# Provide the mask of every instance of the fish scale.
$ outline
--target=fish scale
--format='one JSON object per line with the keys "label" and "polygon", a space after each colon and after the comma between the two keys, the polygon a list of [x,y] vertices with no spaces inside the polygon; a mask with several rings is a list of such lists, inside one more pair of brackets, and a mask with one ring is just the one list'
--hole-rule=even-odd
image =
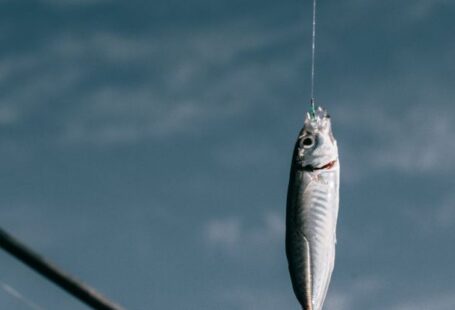
{"label": "fish scale", "polygon": [[[321,292],[313,298],[319,300],[321,294],[325,294],[325,288],[328,284],[328,273],[331,272],[331,267],[333,264],[333,256],[332,247],[327,246],[327,244],[334,244],[334,215],[331,209],[334,203],[330,200],[331,196],[327,187],[324,191],[320,190],[314,190],[314,196],[310,200],[309,206],[303,214],[304,218],[305,235],[308,236],[310,245],[311,259],[310,261],[313,278],[313,292]],[[324,185],[319,184],[319,187]]]}

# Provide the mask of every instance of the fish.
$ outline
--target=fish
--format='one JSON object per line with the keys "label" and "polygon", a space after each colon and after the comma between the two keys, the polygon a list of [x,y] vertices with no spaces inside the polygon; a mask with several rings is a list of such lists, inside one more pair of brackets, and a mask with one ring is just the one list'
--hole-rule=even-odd
{"label": "fish", "polygon": [[339,197],[340,169],[337,142],[332,133],[331,120],[326,110],[319,107],[316,111],[307,114],[293,151],[287,198],[286,215],[286,253],[291,281],[294,293],[303,310],[321,310],[323,306],[327,293],[335,263],[336,230],[339,205]]}

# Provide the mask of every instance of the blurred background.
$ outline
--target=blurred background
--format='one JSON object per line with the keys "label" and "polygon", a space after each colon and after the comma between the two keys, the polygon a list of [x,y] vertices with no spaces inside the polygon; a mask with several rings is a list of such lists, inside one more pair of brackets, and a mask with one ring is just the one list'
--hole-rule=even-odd
{"label": "blurred background", "polygon": [[[0,11],[0,226],[70,273],[129,309],[248,310],[299,309],[290,284],[284,250],[285,201],[292,148],[309,103],[311,1],[295,0],[156,0],[152,1],[68,0],[1,0]],[[454,75],[455,61],[455,2],[447,0],[379,1],[367,0],[319,1],[316,80],[316,101],[329,110],[340,149],[342,181],[336,264],[325,310],[395,310],[420,309],[442,310],[455,309],[455,192],[455,137]],[[0,251],[0,279],[44,309],[87,309],[81,304]],[[0,308],[15,310],[31,308],[0,289]]]}

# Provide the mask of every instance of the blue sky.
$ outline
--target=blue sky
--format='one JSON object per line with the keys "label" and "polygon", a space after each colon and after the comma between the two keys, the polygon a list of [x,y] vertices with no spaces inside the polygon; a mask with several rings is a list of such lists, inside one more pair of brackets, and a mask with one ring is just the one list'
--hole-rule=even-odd
{"label": "blue sky", "polygon": [[[292,148],[306,112],[309,96],[311,1],[204,0],[182,1],[39,0],[33,1],[1,0],[0,11],[0,225],[66,270],[129,309],[250,310],[298,309],[289,280],[284,252],[285,199]],[[336,264],[325,310],[377,309],[454,310],[455,211],[454,166],[455,151],[454,64],[455,43],[453,39],[455,3],[447,0],[382,1],[380,0],[319,1],[316,82],[316,101],[329,110],[340,149],[342,181]],[[84,309],[86,308],[5,254],[0,252],[0,279],[44,309]],[[0,309],[30,309],[0,290]]]}

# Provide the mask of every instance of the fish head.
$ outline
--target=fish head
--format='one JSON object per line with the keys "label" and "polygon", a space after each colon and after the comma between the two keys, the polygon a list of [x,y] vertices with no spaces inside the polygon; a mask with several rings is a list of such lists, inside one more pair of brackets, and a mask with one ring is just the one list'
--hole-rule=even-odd
{"label": "fish head", "polygon": [[299,135],[297,146],[298,146],[298,160],[302,167],[311,170],[318,169],[322,169],[327,166],[333,165],[338,160],[338,154],[337,143],[332,133],[331,122],[330,118],[326,111],[320,107],[312,114],[308,113],[305,119],[304,125]]}

